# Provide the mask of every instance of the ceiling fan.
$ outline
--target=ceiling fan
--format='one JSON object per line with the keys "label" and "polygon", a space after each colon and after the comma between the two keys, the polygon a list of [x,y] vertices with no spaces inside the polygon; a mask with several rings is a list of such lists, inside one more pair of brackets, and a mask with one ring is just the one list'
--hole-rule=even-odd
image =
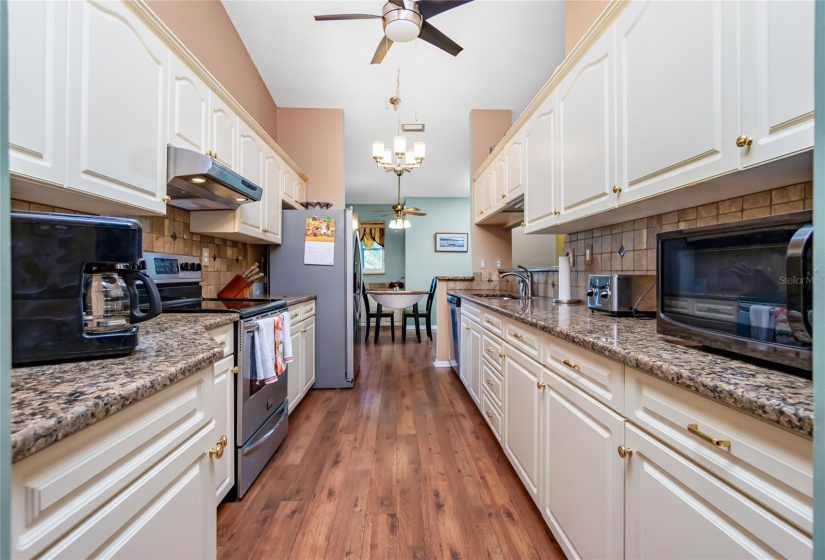
{"label": "ceiling fan", "polygon": [[[398,174],[398,195],[397,204],[392,206],[389,213],[385,213],[380,217],[393,216],[395,217],[388,226],[392,229],[405,229],[410,227],[410,223],[406,216],[425,216],[426,213],[421,212],[419,208],[413,207],[408,208],[400,202],[400,184],[401,176]],[[386,210],[372,210],[375,212],[386,212]]]}
{"label": "ceiling fan", "polygon": [[473,0],[389,0],[383,7],[381,16],[368,14],[343,14],[315,15],[315,21],[371,19],[382,19],[385,36],[379,44],[372,59],[371,64],[380,64],[394,42],[407,42],[419,38],[426,41],[452,55],[457,56],[463,49],[427,21],[430,18],[451,9],[467,3]]}

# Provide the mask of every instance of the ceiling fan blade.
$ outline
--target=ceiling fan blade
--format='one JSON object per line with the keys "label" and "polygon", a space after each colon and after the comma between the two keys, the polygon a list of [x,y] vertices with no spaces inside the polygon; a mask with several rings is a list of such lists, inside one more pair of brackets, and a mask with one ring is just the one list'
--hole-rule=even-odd
{"label": "ceiling fan blade", "polygon": [[368,19],[381,19],[381,16],[376,15],[364,14],[332,14],[328,15],[317,15],[313,17],[317,21],[351,20]]}
{"label": "ceiling fan blade", "polygon": [[392,213],[388,213],[390,214],[383,214],[380,216],[379,217],[395,216],[394,215],[396,214]]}
{"label": "ceiling fan blade", "polygon": [[415,207],[405,207],[404,211],[420,211],[420,209]]}
{"label": "ceiling fan blade", "polygon": [[424,21],[420,30],[419,39],[426,41],[452,55],[452,56],[456,56],[464,49],[440,31],[428,22]]}
{"label": "ceiling fan blade", "polygon": [[415,216],[424,216],[427,214],[426,213],[415,211],[406,211],[404,212],[406,215]]}
{"label": "ceiling fan blade", "polygon": [[417,5],[422,16],[425,20],[429,18],[454,8],[470,2],[471,0],[418,0]]}
{"label": "ceiling fan blade", "polygon": [[381,40],[378,46],[372,59],[371,64],[380,64],[383,60],[389,49],[394,42],[385,36]]}

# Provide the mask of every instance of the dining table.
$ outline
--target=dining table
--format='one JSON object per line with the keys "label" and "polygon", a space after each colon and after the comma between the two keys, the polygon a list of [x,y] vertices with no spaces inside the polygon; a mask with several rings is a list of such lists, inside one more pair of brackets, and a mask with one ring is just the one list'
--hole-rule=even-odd
{"label": "dining table", "polygon": [[[377,303],[376,316],[376,324],[374,342],[378,343],[379,331],[379,324],[381,315],[383,308],[394,309],[405,309],[412,306],[414,315],[416,335],[419,343],[421,342],[419,319],[419,311],[418,304],[421,299],[430,293],[426,291],[404,290],[367,290],[367,294]],[[406,324],[401,328],[406,329]],[[401,334],[404,335],[406,331]]]}

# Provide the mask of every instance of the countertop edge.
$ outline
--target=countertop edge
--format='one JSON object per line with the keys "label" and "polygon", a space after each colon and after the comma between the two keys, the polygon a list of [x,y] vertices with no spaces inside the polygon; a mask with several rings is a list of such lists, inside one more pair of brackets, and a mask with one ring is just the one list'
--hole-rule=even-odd
{"label": "countertop edge", "polygon": [[[813,432],[813,412],[804,410],[791,403],[752,397],[741,391],[725,389],[722,395],[714,385],[711,377],[694,374],[673,364],[650,359],[644,355],[622,349],[594,338],[577,334],[561,327],[552,325],[540,320],[528,318],[508,310],[498,307],[492,302],[457,291],[452,290],[447,293],[465,299],[480,307],[485,308],[572,343],[603,356],[673,384],[733,409],[774,425],[779,426],[803,437],[812,438]],[[707,360],[732,359],[724,358],[708,353]],[[768,368],[764,368],[766,372],[772,371]]]}
{"label": "countertop edge", "polygon": [[275,294],[268,297],[283,299],[286,303],[287,307],[301,303],[317,299],[317,297],[315,294],[309,295],[287,295]]}

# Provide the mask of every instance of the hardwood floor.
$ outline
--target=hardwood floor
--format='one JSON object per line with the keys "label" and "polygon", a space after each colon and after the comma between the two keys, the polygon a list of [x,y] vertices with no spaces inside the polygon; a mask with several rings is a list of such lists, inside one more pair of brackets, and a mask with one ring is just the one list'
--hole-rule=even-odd
{"label": "hardwood floor", "polygon": [[218,506],[218,557],[222,559],[262,558],[329,559],[348,558],[380,559],[399,558],[565,558],[483,418],[453,370],[432,368],[434,343],[410,341],[393,343],[385,330],[379,343],[364,345],[361,370],[354,390],[311,390],[291,416],[288,437],[243,500]]}

